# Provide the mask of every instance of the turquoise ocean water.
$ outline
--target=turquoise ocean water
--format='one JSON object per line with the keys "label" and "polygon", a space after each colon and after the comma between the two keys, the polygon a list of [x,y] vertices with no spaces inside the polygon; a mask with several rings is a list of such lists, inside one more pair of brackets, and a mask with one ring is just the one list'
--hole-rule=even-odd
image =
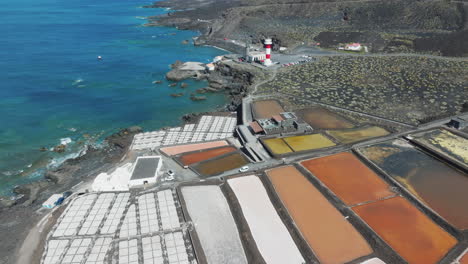
{"label": "turquoise ocean water", "polygon": [[[190,92],[205,86],[205,82],[189,81],[189,88],[170,88],[166,80],[161,84],[152,84],[156,80],[164,80],[164,75],[175,60],[209,62],[212,58],[226,52],[210,47],[197,47],[181,44],[183,40],[192,38],[197,33],[162,27],[143,27],[144,17],[169,12],[163,9],[145,9],[140,7],[151,2],[134,0],[4,0],[0,9],[2,20],[0,28],[0,118],[0,195],[7,195],[15,185],[41,178],[46,167],[53,166],[74,155],[83,147],[83,142],[96,142],[119,129],[133,125],[141,125],[147,130],[180,124],[180,117],[186,113],[213,110],[227,102],[224,94],[210,95],[206,101],[194,102],[189,99]],[[38,151],[42,147],[51,148],[62,141],[70,141],[65,154]],[[172,98],[170,93],[186,92],[182,98]],[[102,56],[103,60],[97,60],[97,56]]]}

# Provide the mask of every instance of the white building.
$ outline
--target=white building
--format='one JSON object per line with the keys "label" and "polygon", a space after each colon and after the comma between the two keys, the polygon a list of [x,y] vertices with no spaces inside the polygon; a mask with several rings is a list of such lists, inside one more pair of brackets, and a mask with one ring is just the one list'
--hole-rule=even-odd
{"label": "white building", "polygon": [[133,168],[130,179],[129,178],[128,185],[129,187],[140,186],[142,185],[156,183],[158,176],[162,166],[162,160],[160,156],[145,156],[141,157],[138,157]]}
{"label": "white building", "polygon": [[347,44],[344,49],[348,51],[361,51],[362,49],[362,45],[359,43],[350,43],[352,44]]}
{"label": "white building", "polygon": [[260,62],[266,60],[266,54],[265,52],[255,51],[250,51],[247,55],[246,57],[247,61],[251,63],[252,62]]}
{"label": "white building", "polygon": [[214,71],[215,69],[215,64],[213,63],[208,63],[210,64],[206,64],[206,70],[210,71]]}
{"label": "white building", "polygon": [[53,194],[53,195],[41,205],[44,207],[50,209],[54,208],[56,206],[56,202],[61,198],[64,197],[60,194]]}

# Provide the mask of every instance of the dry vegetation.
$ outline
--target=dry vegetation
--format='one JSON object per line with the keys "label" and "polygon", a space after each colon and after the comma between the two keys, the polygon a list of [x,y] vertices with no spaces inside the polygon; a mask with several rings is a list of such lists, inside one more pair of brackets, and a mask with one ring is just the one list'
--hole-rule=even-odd
{"label": "dry vegetation", "polygon": [[405,57],[335,56],[337,57],[324,57],[316,62],[285,68],[279,72],[274,80],[260,87],[258,91],[261,94],[277,93],[281,96],[286,96],[297,105],[306,105],[312,101],[328,104],[361,112],[370,113],[398,121],[415,124],[459,112],[468,97],[468,62],[411,56]]}

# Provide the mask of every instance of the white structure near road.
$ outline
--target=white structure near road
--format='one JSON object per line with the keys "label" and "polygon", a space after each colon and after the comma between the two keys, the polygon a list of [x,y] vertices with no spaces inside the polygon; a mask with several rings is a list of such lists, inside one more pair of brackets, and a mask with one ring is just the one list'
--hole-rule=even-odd
{"label": "white structure near road", "polygon": [[361,51],[362,49],[362,45],[359,43],[350,43],[352,44],[347,44],[344,49],[344,50],[351,51]]}
{"label": "white structure near road", "polygon": [[162,166],[162,160],[160,156],[144,156],[142,157],[138,157],[133,168],[130,180],[128,182],[129,187],[141,186],[142,185],[156,183],[159,174]]}
{"label": "white structure near road", "polygon": [[237,124],[237,120],[235,117],[215,116],[202,116],[197,124],[187,124],[182,127],[175,127],[168,130],[164,130],[142,133],[135,135],[132,144],[131,149],[136,150],[153,149],[165,146],[199,142],[215,140],[228,138],[233,136],[233,133]]}
{"label": "white structure near road", "polygon": [[54,194],[41,205],[44,207],[50,209],[54,208],[56,206],[56,202],[63,196],[60,194]]}

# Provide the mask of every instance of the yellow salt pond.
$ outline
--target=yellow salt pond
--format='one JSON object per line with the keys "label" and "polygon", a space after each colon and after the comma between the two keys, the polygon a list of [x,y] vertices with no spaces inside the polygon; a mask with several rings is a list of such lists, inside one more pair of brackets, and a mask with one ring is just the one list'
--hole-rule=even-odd
{"label": "yellow salt pond", "polygon": [[374,126],[370,126],[368,127],[364,127],[352,129],[327,131],[327,133],[340,142],[345,144],[350,143],[358,142],[359,141],[376,137],[384,136],[390,134],[388,131],[380,127]]}

